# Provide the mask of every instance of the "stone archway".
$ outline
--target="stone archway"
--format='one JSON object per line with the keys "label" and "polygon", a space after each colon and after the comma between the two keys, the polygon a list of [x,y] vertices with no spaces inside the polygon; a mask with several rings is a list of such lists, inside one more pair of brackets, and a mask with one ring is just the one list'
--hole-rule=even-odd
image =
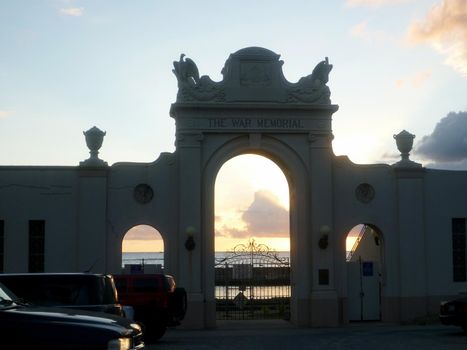
{"label": "stone archway", "polygon": [[273,162],[265,157],[252,154],[244,154],[233,158],[224,163],[218,173],[215,183],[215,258],[213,262],[215,267],[216,320],[288,319],[290,314],[289,308],[290,300],[290,253],[289,190],[287,181],[281,169]]}
{"label": "stone archway", "polygon": [[[338,300],[335,284],[336,278],[333,260],[335,245],[331,244],[321,248],[317,243],[326,228],[333,227],[332,169],[333,165],[331,116],[339,108],[331,103],[327,86],[328,74],[332,68],[327,59],[317,65],[312,74],[295,83],[287,82],[283,75],[279,55],[262,48],[253,47],[240,50],[229,57],[222,71],[224,80],[216,83],[206,76],[200,77],[195,63],[182,55],[180,62],[173,62],[178,82],[177,102],[172,105],[171,115],[176,121],[176,141],[178,198],[177,275],[179,280],[188,290],[188,312],[184,322],[190,326],[215,327],[214,268],[212,263],[214,259],[214,184],[219,169],[227,160],[240,154],[251,153],[267,157],[281,168],[288,180],[290,192],[291,286],[292,290],[291,309],[291,321],[298,326],[333,326],[338,324]],[[328,277],[324,281],[317,277],[322,273]]]}
{"label": "stone archway", "polygon": [[[250,153],[261,155],[275,162],[282,170],[288,182],[290,194],[290,245],[291,267],[291,321],[297,324],[305,323],[304,319],[308,317],[310,281],[309,277],[311,273],[310,268],[312,264],[310,260],[311,256],[306,248],[309,244],[307,232],[309,221],[307,216],[309,188],[307,182],[308,172],[300,157],[290,148],[279,140],[268,136],[262,137],[260,146],[252,147],[249,141],[249,137],[244,136],[232,139],[214,152],[204,170],[203,182],[204,186],[204,204],[203,225],[206,235],[204,242],[205,257],[203,262],[205,279],[204,287],[206,291],[207,318],[213,327],[215,323],[214,272],[212,261],[214,261],[214,238],[215,234],[214,221],[214,189],[215,179],[220,169],[225,162],[234,157],[241,154]],[[303,316],[304,309],[307,314]]]}

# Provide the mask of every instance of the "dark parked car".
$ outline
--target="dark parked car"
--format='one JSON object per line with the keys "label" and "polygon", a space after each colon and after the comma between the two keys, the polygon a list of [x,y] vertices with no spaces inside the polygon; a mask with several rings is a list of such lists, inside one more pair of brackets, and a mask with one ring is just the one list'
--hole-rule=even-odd
{"label": "dark parked car", "polygon": [[17,296],[36,305],[72,308],[91,311],[105,312],[113,315],[123,316],[122,306],[118,302],[117,293],[113,279],[111,275],[80,273],[24,273],[22,274],[0,274],[0,282],[2,283]]}
{"label": "dark parked car", "polygon": [[79,310],[32,306],[19,301],[15,295],[0,283],[0,336],[2,349],[21,349],[50,350],[66,349],[73,350],[108,350],[112,349],[127,350],[143,349],[142,332],[139,325],[127,319],[102,313],[91,312]]}
{"label": "dark parked car", "polygon": [[134,319],[144,324],[145,339],[151,341],[157,340],[163,336],[167,328],[179,325],[185,316],[187,305],[187,299],[186,292],[184,288],[177,287],[173,277],[169,275],[159,274],[130,274],[128,275],[114,275],[114,280],[118,291],[119,299],[122,304],[132,306],[134,310]]}
{"label": "dark parked car", "polygon": [[461,297],[449,301],[445,301],[441,302],[440,307],[440,312],[439,317],[442,324],[447,325],[461,326],[467,334],[467,297]]}

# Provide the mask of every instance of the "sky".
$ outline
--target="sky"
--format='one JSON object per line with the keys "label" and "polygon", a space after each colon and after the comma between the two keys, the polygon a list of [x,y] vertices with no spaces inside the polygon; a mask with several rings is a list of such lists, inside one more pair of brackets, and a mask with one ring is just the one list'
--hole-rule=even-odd
{"label": "sky", "polygon": [[[177,83],[171,69],[182,53],[196,62],[201,75],[208,75],[214,80],[220,80],[222,67],[230,54],[244,47],[259,46],[267,48],[281,55],[285,77],[292,83],[309,74],[316,64],[328,56],[333,68],[329,82],[332,103],[340,105],[333,117],[333,150],[336,155],[347,155],[354,163],[394,163],[399,159],[393,136],[404,129],[416,135],[411,159],[433,168],[467,170],[467,0],[362,0],[216,1],[28,0],[0,0],[0,165],[77,165],[89,156],[82,132],[95,125],[107,133],[99,156],[110,164],[122,161],[152,162],[163,152],[174,152],[175,124],[168,112],[176,97]],[[216,230],[223,239],[232,238],[232,229],[257,228],[247,213],[251,206],[269,207],[273,212],[279,203],[285,211],[289,208],[283,201],[284,184],[278,194],[266,186],[253,186],[250,178],[251,193],[229,206],[216,200]],[[237,223],[231,222],[236,209]],[[283,232],[275,233],[278,240]]]}

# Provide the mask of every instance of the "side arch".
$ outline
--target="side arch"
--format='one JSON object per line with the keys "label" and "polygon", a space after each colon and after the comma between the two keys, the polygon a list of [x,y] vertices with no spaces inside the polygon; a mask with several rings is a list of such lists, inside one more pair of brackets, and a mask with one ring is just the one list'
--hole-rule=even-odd
{"label": "side arch", "polygon": [[[382,230],[376,225],[370,222],[361,222],[350,226],[340,237],[340,246],[344,248],[339,250],[340,263],[343,279],[342,292],[345,297],[344,310],[344,321],[374,321],[386,319],[384,308],[386,288],[385,236]],[[355,242],[350,252],[345,248],[347,244],[346,240],[352,232]],[[344,256],[342,252],[348,253]]]}
{"label": "side arch", "polygon": [[121,244],[123,240],[128,231],[135,227],[144,225],[145,226],[149,226],[158,232],[161,236],[164,241],[164,245],[165,244],[166,238],[164,232],[160,230],[158,226],[151,222],[147,221],[136,221],[138,222],[131,223],[127,223],[119,229],[118,234],[118,238]]}
{"label": "side arch", "polygon": [[[155,228],[154,226],[145,224],[138,224],[140,225],[135,225],[126,231],[120,241],[120,244],[122,256],[122,268],[125,265],[138,265],[138,271],[144,271],[144,273],[157,273],[162,272],[165,265],[165,241],[160,231]],[[128,250],[124,252],[125,244],[126,243]],[[150,253],[150,256],[144,255],[140,253]],[[144,241],[143,245],[138,242]],[[140,249],[144,247],[144,251]],[[127,256],[125,260],[125,252]],[[128,269],[125,273],[129,273]]]}
{"label": "side arch", "polygon": [[149,220],[138,220],[132,221],[125,220],[121,225],[109,225],[109,233],[107,242],[108,252],[107,256],[108,262],[107,261],[108,266],[107,273],[121,273],[122,253],[122,243],[125,236],[131,228],[141,225],[149,226],[155,229],[159,233],[162,238],[164,246],[164,271],[171,271],[173,263],[171,253],[170,253],[172,244],[171,239],[166,229],[160,228],[160,226]]}

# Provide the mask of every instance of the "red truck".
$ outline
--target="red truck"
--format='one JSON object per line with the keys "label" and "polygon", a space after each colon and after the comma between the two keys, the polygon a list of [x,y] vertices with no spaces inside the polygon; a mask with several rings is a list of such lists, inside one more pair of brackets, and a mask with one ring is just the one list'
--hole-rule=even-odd
{"label": "red truck", "polygon": [[126,275],[113,275],[118,294],[119,302],[123,305],[128,305],[133,307],[134,311],[134,320],[143,323],[145,334],[145,340],[149,342],[158,340],[163,336],[167,328],[179,325],[185,316],[187,304],[187,299],[186,292],[184,288],[177,287],[173,277],[169,275],[159,274],[130,274]]}

